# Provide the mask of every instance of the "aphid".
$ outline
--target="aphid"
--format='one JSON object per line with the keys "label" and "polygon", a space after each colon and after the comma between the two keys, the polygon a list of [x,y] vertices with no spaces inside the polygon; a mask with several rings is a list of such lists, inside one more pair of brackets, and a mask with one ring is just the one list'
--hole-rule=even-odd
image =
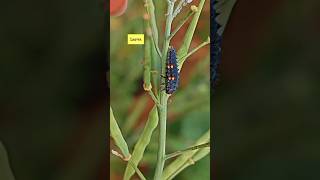
{"label": "aphid", "polygon": [[170,47],[168,51],[167,57],[166,68],[165,85],[165,89],[167,94],[173,94],[176,90],[178,86],[179,80],[179,72],[177,64],[176,50],[172,47]]}

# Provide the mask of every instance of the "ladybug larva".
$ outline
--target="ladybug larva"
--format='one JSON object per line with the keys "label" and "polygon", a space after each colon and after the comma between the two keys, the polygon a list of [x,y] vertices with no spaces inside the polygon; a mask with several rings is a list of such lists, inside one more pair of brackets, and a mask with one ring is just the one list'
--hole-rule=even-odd
{"label": "ladybug larva", "polygon": [[168,50],[166,65],[165,88],[167,94],[173,94],[177,89],[179,81],[179,72],[177,64],[176,50],[172,47],[171,46]]}

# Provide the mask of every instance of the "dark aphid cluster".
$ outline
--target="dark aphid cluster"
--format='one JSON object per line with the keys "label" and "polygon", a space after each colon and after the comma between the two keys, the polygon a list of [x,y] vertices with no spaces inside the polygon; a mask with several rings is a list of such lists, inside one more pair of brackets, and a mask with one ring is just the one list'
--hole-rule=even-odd
{"label": "dark aphid cluster", "polygon": [[178,86],[179,80],[179,72],[177,64],[176,50],[172,47],[170,47],[168,51],[166,65],[166,74],[165,78],[166,80],[165,85],[165,89],[167,94],[173,94],[176,90]]}

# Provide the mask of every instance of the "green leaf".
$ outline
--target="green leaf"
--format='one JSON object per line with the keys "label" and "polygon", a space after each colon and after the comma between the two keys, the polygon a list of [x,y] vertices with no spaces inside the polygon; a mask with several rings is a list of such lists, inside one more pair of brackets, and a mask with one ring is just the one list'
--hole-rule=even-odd
{"label": "green leaf", "polygon": [[198,10],[194,15],[191,21],[186,33],[184,37],[183,42],[181,47],[177,53],[179,66],[179,68],[180,70],[186,58],[182,58],[180,57],[185,57],[188,53],[191,43],[196,27],[201,13],[205,2],[205,0],[201,0],[199,3],[198,8]]}
{"label": "green leaf", "polygon": [[[149,143],[153,133],[158,124],[158,112],[156,107],[155,105],[151,111],[150,111],[147,123],[146,124],[143,131],[138,140],[136,144],[132,153],[132,156],[129,161],[136,166],[138,165],[142,158],[145,150]],[[124,177],[124,180],[128,180],[131,178],[135,171],[135,169],[131,167],[129,163],[127,165]]]}
{"label": "green leaf", "polygon": [[[199,149],[193,151],[187,152],[180,156],[175,160],[168,165],[165,169],[162,176],[162,179],[166,180],[167,179],[171,179],[175,176],[186,167],[190,165],[194,162],[193,158],[196,154],[197,153],[201,151],[204,151],[204,149]],[[208,142],[209,140],[210,142],[210,130],[208,130],[205,134],[198,139],[194,145],[196,145]],[[200,157],[203,158],[202,157],[203,153],[202,152]],[[208,151],[209,148],[208,147],[206,151]],[[198,161],[200,159],[198,159],[199,157],[197,157]],[[190,161],[193,160],[193,162]],[[209,151],[210,153],[210,150]]]}
{"label": "green leaf", "polygon": [[143,78],[144,84],[143,82],[143,87],[145,91],[151,91],[152,87],[151,82],[151,52],[150,37],[148,36],[146,36],[145,41],[144,52],[145,56],[144,57],[144,73]]}
{"label": "green leaf", "polygon": [[111,106],[110,108],[110,130],[111,136],[114,140],[116,144],[119,148],[123,154],[126,160],[130,158],[130,155],[127,144],[123,137],[120,129],[114,117],[113,112]]}

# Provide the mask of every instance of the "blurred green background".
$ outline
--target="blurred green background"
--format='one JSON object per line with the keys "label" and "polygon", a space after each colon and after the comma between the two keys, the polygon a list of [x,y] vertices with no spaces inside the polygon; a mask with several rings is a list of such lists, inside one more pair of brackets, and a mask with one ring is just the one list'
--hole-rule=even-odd
{"label": "blurred green background", "polygon": [[267,1],[239,0],[235,7],[228,26],[224,35],[221,74],[221,80],[213,100],[214,105],[212,113],[214,119],[212,124],[215,143],[216,144],[213,174],[214,179],[227,180],[281,180],[285,179],[296,180],[306,179],[310,180],[320,179],[319,173],[320,151],[319,134],[320,120],[319,112],[320,102],[320,60],[319,55],[320,43],[320,16],[319,12],[320,1],[316,0],[301,1],[297,0],[271,0]]}
{"label": "blurred green background", "polygon": [[[111,105],[113,109],[114,115],[117,120],[127,142],[131,152],[145,124],[149,111],[152,107],[152,101],[148,94],[143,90],[143,70],[144,46],[140,45],[127,45],[127,33],[144,33],[144,23],[143,16],[144,12],[143,1],[129,1],[128,9],[122,16],[110,18],[110,53],[111,57],[110,64],[110,71]],[[167,152],[170,153],[191,146],[194,142],[198,138],[210,128],[210,101],[209,96],[210,92],[209,83],[209,46],[206,46],[190,57],[183,66],[180,77],[180,84],[178,90],[170,97],[168,106],[167,143]],[[145,151],[145,155],[139,167],[149,180],[153,176],[157,155],[157,139],[158,131],[155,131],[152,137],[151,142]],[[206,158],[189,167],[174,179],[210,179],[210,159],[208,155]],[[191,49],[195,47],[207,39],[209,32],[209,19],[210,15],[209,6],[209,1],[207,1],[200,19],[192,42]],[[166,1],[154,1],[161,44],[164,32],[166,7]],[[110,179],[114,180],[121,179],[125,169],[126,163],[111,154]],[[172,45],[178,50],[187,26],[183,27],[173,40]],[[178,16],[173,25],[175,27],[190,6],[189,4],[184,9],[182,14]],[[110,148],[117,149],[112,142]],[[191,4],[197,5],[199,1],[195,1]]]}
{"label": "blurred green background", "polygon": [[107,179],[107,154],[106,141],[107,137],[106,122],[106,82],[105,78],[106,66],[106,51],[104,43],[105,19],[103,13],[103,1],[71,0],[39,1],[41,0],[23,1],[11,0],[13,1],[0,1],[0,91],[0,139],[7,149],[13,171],[17,180],[82,180]]}

